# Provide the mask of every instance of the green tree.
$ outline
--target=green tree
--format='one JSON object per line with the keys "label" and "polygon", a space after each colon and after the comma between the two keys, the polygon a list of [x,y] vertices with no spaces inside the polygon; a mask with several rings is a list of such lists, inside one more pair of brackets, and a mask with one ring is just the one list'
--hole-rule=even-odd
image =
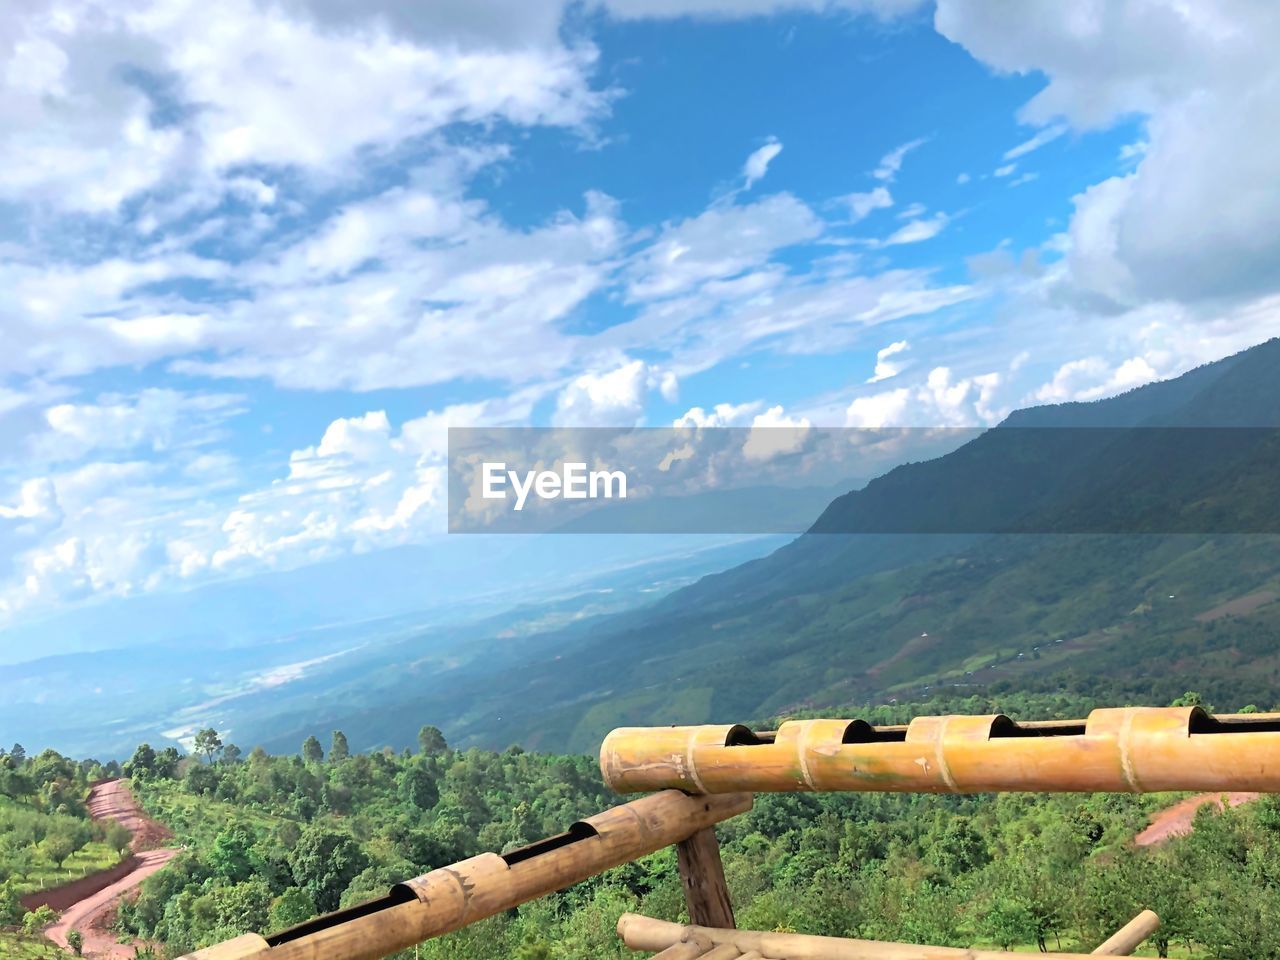
{"label": "green tree", "polygon": [[228,743],[224,745],[222,752],[222,758],[223,762],[229,765],[233,765],[239,762],[242,757],[242,751],[235,743]]}
{"label": "green tree", "polygon": [[296,845],[289,855],[289,863],[295,883],[309,894],[318,909],[323,912],[332,911],[339,906],[342,893],[354,878],[368,866],[368,859],[352,835],[320,824],[313,824],[304,829]]}
{"label": "green tree", "polygon": [[430,725],[424,725],[420,730],[417,737],[421,754],[428,756],[432,756],[445,753],[448,748],[444,735],[437,727]]}
{"label": "green tree", "polygon": [[124,774],[131,778],[142,780],[148,779],[155,775],[156,751],[147,743],[142,743],[135,750],[130,760],[126,761],[123,767]]}
{"label": "green tree", "polygon": [[132,833],[121,823],[114,820],[109,820],[103,829],[103,839],[118,855],[123,853],[130,845],[132,838]]}
{"label": "green tree", "polygon": [[431,771],[419,762],[412,762],[397,776],[399,797],[421,810],[432,809],[439,801],[439,790]]}
{"label": "green tree", "polygon": [[223,742],[216,729],[210,727],[197,731],[193,743],[194,750],[205,755],[207,762],[212,763],[215,755],[223,748]]}
{"label": "green tree", "polygon": [[272,903],[269,916],[271,929],[276,930],[288,928],[310,919],[318,913],[315,903],[310,894],[300,887],[290,886]]}
{"label": "green tree", "polygon": [[40,844],[40,851],[45,858],[61,869],[65,860],[78,850],[74,837],[68,832],[60,831],[49,833]]}
{"label": "green tree", "polygon": [[67,940],[68,944],[77,957],[82,956],[84,941],[82,934],[77,929],[70,929],[67,934]]}
{"label": "green tree", "polygon": [[307,738],[302,745],[301,754],[304,760],[309,763],[318,763],[322,761],[324,756],[322,746],[316,737],[313,735]]}
{"label": "green tree", "polygon": [[329,757],[330,763],[335,763],[349,758],[349,745],[345,734],[340,730],[334,730],[332,733],[331,746]]}
{"label": "green tree", "polygon": [[34,935],[40,932],[43,928],[56,921],[59,914],[47,905],[42,905],[35,910],[25,913],[22,920],[22,931],[29,935]]}

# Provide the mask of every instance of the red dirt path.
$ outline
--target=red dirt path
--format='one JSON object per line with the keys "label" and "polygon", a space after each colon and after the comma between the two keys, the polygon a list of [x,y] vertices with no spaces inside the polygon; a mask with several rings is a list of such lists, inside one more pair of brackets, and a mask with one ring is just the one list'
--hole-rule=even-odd
{"label": "red dirt path", "polygon": [[1212,803],[1222,810],[1224,796],[1229,806],[1234,807],[1256,799],[1260,794],[1251,792],[1228,792],[1224,793],[1204,793],[1185,799],[1158,813],[1144,830],[1137,834],[1134,841],[1137,846],[1151,846],[1160,844],[1175,836],[1189,834],[1192,830],[1194,817],[1199,808]]}
{"label": "red dirt path", "polygon": [[93,787],[87,804],[94,819],[112,819],[121,823],[134,834],[131,847],[138,856],[139,864],[134,870],[104,889],[73,904],[61,913],[59,920],[45,930],[46,936],[62,948],[68,949],[66,934],[73,928],[84,936],[83,956],[91,958],[129,958],[134,956],[133,946],[117,943],[115,934],[109,929],[113,910],[122,897],[174,857],[180,851],[170,848],[155,848],[171,837],[166,828],[145,816],[123,780],[111,780]]}

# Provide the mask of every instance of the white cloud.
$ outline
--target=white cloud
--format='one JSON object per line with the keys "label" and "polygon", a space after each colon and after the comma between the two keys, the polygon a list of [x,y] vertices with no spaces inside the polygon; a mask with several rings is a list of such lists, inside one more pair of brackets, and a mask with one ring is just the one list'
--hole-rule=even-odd
{"label": "white cloud", "polygon": [[997,69],[1010,72],[1043,72],[1049,82],[1020,112],[1026,123],[1045,124],[1061,119],[1077,130],[1101,129],[1136,114],[1146,117],[1147,148],[1133,173],[1100,182],[1078,196],[1071,226],[1070,281],[1087,294],[1121,309],[1159,300],[1202,301],[1262,296],[1280,289],[1280,193],[1274,189],[1275,170],[1280,169],[1280,138],[1263,119],[1280,111],[1280,62],[1271,53],[1280,41],[1280,19],[1273,4],[1252,2],[1188,3],[1123,0],[1105,4],[1013,5],[997,9],[983,0],[940,0],[935,16],[939,31]]}
{"label": "white cloud", "polygon": [[890,344],[877,352],[874,374],[866,383],[876,383],[896,376],[903,368],[902,364],[888,359],[909,349],[910,345],[908,341],[902,340]]}
{"label": "white cloud", "polygon": [[678,381],[674,373],[651,366],[640,360],[635,360],[603,373],[586,373],[574,379],[560,394],[553,420],[557,426],[578,427],[605,426],[636,426],[642,418],[650,392],[656,390],[669,402],[674,402],[678,395]]}
{"label": "white cloud", "polygon": [[887,183],[893,182],[901,168],[907,154],[921,146],[925,143],[927,138],[919,138],[903,144],[894,149],[882,157],[879,165],[872,173],[873,177]]}
{"label": "white cloud", "polygon": [[1003,155],[1004,160],[1011,161],[1034,151],[1060,137],[1067,132],[1068,128],[1066,124],[1059,123],[1043,128],[1031,137],[1006,151]]}
{"label": "white cloud", "polygon": [[1101,357],[1092,356],[1063,363],[1055,373],[1053,379],[1036,390],[1034,398],[1041,402],[1056,403],[1071,401],[1088,401],[1117,394],[1152,381],[1161,377],[1145,356],[1130,357],[1114,367]]}
{"label": "white cloud", "polygon": [[922,242],[933,238],[943,231],[950,221],[950,217],[945,212],[939,212],[932,217],[913,220],[905,224],[882,241],[881,245],[890,246]]}
{"label": "white cloud", "polygon": [[32,520],[56,515],[60,512],[55,488],[48,478],[34,478],[23,482],[16,504],[10,507],[0,503],[0,519],[9,520]]}
{"label": "white cloud", "polygon": [[227,419],[245,411],[243,397],[229,394],[185,394],[169,389],[150,388],[133,397],[103,396],[95,403],[62,403],[45,411],[47,431],[34,438],[35,454],[41,458],[55,460],[75,460],[93,451],[123,451],[142,446],[158,451],[177,446],[195,446],[217,438],[216,428]]}
{"label": "white cloud", "polygon": [[960,427],[992,425],[1007,415],[1008,409],[996,405],[997,393],[1004,384],[1002,375],[992,372],[957,378],[948,366],[938,366],[931,369],[923,383],[856,397],[845,410],[845,426],[867,428],[919,426],[926,427]]}
{"label": "white cloud", "polygon": [[1017,163],[1009,163],[994,169],[993,174],[996,178],[1001,178],[1009,176],[1017,169]]}
{"label": "white cloud", "polygon": [[637,19],[681,17],[696,17],[712,19],[738,18],[769,15],[786,12],[848,12],[866,14],[885,19],[897,17],[917,10],[925,5],[926,0],[595,0],[596,4],[605,8],[616,17]]}
{"label": "white cloud", "polygon": [[776,250],[816,238],[822,232],[822,223],[809,207],[791,195],[783,192],[746,205],[714,206],[698,216],[667,226],[652,244],[636,256],[629,267],[628,296],[636,302],[682,293],[709,281],[733,278],[751,268],[762,266]]}
{"label": "white cloud", "polygon": [[807,418],[788,416],[781,405],[772,407],[753,418],[750,431],[742,447],[743,456],[749,461],[761,462],[798,452],[803,449],[810,435],[811,423]]}
{"label": "white cloud", "polygon": [[753,152],[748,158],[744,165],[742,174],[744,182],[744,189],[749,189],[757,182],[764,177],[771,163],[783,149],[783,145],[772,137],[765,144]]}
{"label": "white cloud", "polygon": [[888,189],[883,186],[878,186],[867,192],[846,194],[838,200],[848,207],[852,223],[856,223],[864,219],[876,210],[888,208],[893,206],[893,200]]}
{"label": "white cloud", "polygon": [[673,421],[673,427],[682,428],[711,428],[740,427],[750,425],[763,404],[757,401],[735,405],[726,403],[716,404],[710,412],[700,407],[693,407],[680,417]]}
{"label": "white cloud", "polygon": [[906,387],[867,396],[855,398],[850,404],[846,412],[845,426],[855,428],[876,428],[904,425],[907,411],[913,391]]}

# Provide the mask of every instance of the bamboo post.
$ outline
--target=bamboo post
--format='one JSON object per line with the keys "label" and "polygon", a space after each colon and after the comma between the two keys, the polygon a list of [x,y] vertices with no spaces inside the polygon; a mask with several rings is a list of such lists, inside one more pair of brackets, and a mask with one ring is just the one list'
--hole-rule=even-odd
{"label": "bamboo post", "polygon": [[1095,955],[1128,956],[1146,939],[1160,927],[1160,919],[1156,913],[1148,909],[1144,910],[1132,919],[1091,953]]}
{"label": "bamboo post", "polygon": [[698,831],[750,809],[753,800],[749,794],[692,797],[678,791],[664,791],[613,808],[573,825],[566,833],[501,855],[486,853],[398,884],[386,897],[325,916],[271,936],[228,953],[233,941],[190,954],[185,960],[377,960],[428,939],[443,935],[686,839]]}
{"label": "bamboo post", "polygon": [[[733,948],[732,958],[755,951],[762,957],[792,960],[1025,960],[1028,954],[998,951],[874,941],[794,934],[718,929],[667,922],[632,914],[623,914],[616,928],[625,945],[633,950],[662,951],[689,940],[705,940],[717,945]],[[1087,960],[1094,954],[1050,953],[1035,954],[1043,960]]]}
{"label": "bamboo post", "polygon": [[707,826],[677,844],[677,860],[690,921],[701,926],[731,928],[735,926],[733,913],[714,826]]}
{"label": "bamboo post", "polygon": [[1004,716],[918,716],[907,727],[874,727],[858,719],[786,721],[776,731],[757,734],[742,725],[615,729],[604,739],[599,763],[606,783],[619,794],[672,788],[702,795],[738,791],[846,791],[969,793],[1001,791],[1083,792],[1230,791],[1280,792],[1280,714],[1210,715],[1201,708],[1135,708],[1095,709],[1086,720],[1017,723]]}

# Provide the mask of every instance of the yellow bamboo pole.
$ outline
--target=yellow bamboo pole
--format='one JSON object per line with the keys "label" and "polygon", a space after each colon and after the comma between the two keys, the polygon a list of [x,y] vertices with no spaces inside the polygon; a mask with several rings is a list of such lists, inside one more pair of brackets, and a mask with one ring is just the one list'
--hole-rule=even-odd
{"label": "yellow bamboo pole", "polygon": [[807,791],[980,792],[1013,791],[1069,792],[1240,791],[1280,792],[1280,714],[1210,715],[1200,708],[1132,708],[1095,709],[1086,720],[1018,724],[1003,716],[920,716],[905,727],[872,727],[859,719],[787,721],[774,732],[759,735],[740,725],[616,729],[605,738],[600,751],[601,770],[607,783],[619,793],[675,788],[694,793]]}
{"label": "yellow bamboo pole", "polygon": [[1129,956],[1133,950],[1159,928],[1160,920],[1157,914],[1150,910],[1144,910],[1136,916],[1091,953],[1094,955]]}
{"label": "yellow bamboo pole", "polygon": [[399,884],[387,897],[309,922],[228,953],[233,941],[190,954],[185,960],[376,960],[423,941],[453,931],[681,841],[700,830],[751,809],[750,794],[692,797],[678,791],[666,791],[618,806],[573,825],[565,834],[502,855],[486,853]]}
{"label": "yellow bamboo pole", "polygon": [[[862,940],[795,934],[709,928],[668,922],[627,913],[619,919],[617,930],[625,945],[633,950],[662,951],[687,940],[706,940],[716,945],[730,947],[739,954],[757,953],[764,958],[785,958],[789,960],[1015,960],[1029,956],[1024,953]],[[1034,954],[1044,960],[1087,960],[1092,954],[1050,953]]]}

